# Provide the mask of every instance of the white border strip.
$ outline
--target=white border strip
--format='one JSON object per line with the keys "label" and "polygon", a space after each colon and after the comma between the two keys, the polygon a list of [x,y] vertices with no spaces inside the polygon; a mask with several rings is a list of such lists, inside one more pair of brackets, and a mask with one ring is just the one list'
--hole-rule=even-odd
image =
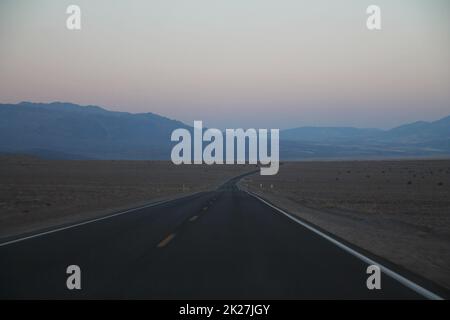
{"label": "white border strip", "polygon": [[149,204],[134,208],[128,209],[127,210],[115,213],[101,217],[65,226],[34,234],[24,237],[0,243],[0,247],[35,238],[46,235],[73,228],[100,221],[108,219],[128,213],[139,210],[167,203],[173,201],[185,198],[199,194],[201,192],[197,192],[192,194],[172,199],[157,201]]}
{"label": "white border strip", "polygon": [[322,232],[310,225],[304,222],[290,214],[268,202],[259,196],[253,193],[246,190],[243,191],[256,198],[265,204],[273,208],[304,227],[322,237],[331,242],[335,245],[361,260],[371,265],[375,265],[379,266],[382,272],[399,282],[403,285],[426,298],[432,300],[444,300],[443,298],[436,294],[406,278],[385,266],[371,259],[351,248]]}

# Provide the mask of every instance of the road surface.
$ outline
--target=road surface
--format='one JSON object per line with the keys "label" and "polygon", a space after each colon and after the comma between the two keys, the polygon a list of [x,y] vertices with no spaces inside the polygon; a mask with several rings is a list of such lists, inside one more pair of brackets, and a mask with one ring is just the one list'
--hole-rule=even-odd
{"label": "road surface", "polygon": [[[237,189],[234,178],[216,191],[206,192],[148,207],[134,210],[107,218],[13,242],[0,244],[0,298],[121,298],[252,299],[300,299],[305,298],[340,299],[420,299],[424,296],[385,274],[381,276],[381,290],[368,290],[366,285],[368,264],[325,238],[294,221],[246,192]],[[70,265],[78,265],[81,269],[81,290],[68,290],[66,286],[66,268]]]}

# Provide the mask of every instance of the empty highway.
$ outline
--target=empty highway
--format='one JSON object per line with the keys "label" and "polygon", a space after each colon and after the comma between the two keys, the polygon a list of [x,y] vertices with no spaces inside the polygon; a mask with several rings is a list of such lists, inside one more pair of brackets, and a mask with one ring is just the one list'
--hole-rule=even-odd
{"label": "empty highway", "polygon": [[[216,191],[199,193],[183,198],[133,210],[86,223],[0,244],[0,298],[45,298],[82,299],[86,298],[191,299],[301,299],[308,298],[331,299],[421,299],[426,297],[421,292],[384,273],[381,279],[382,290],[368,290],[366,284],[368,263],[265,203],[236,187],[234,178]],[[66,268],[70,265],[78,265],[81,269],[81,290],[68,290],[66,286]]]}

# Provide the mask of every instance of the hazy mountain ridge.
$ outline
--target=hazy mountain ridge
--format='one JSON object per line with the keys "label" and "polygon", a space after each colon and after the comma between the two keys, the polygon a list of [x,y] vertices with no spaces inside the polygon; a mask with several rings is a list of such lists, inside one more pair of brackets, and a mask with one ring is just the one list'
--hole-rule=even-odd
{"label": "hazy mountain ridge", "polygon": [[410,143],[415,143],[432,142],[438,140],[450,140],[450,116],[438,120],[431,122],[420,121],[409,124],[403,125],[392,129],[386,132],[379,138],[393,140],[397,142]]}
{"label": "hazy mountain ridge", "polygon": [[350,141],[378,142],[399,142],[411,144],[416,143],[421,143],[429,141],[442,140],[450,139],[450,116],[432,122],[418,121],[413,123],[402,125],[389,130],[370,128],[338,127],[302,127],[291,129],[283,130],[281,134],[283,140],[299,141],[322,142]]}
{"label": "hazy mountain ridge", "polygon": [[[24,102],[17,104],[0,104],[0,153],[22,153],[31,154],[46,158],[71,159],[169,159],[171,149],[174,143],[170,141],[171,132],[178,128],[193,129],[184,123],[151,113],[134,114],[126,112],[109,111],[97,106],[80,106],[75,104],[59,102],[49,103],[39,103]],[[339,127],[304,127],[282,130],[280,134],[280,151],[282,159],[341,158],[355,158],[429,157],[450,155],[450,116],[431,122],[420,121],[404,125],[388,130],[369,128]]]}
{"label": "hazy mountain ridge", "polygon": [[432,122],[418,121],[413,123],[402,125],[389,130],[343,127],[306,127],[284,130],[280,134],[282,142],[280,147],[282,158],[289,159],[316,158],[389,158],[450,156],[450,116]]}
{"label": "hazy mountain ridge", "polygon": [[176,128],[189,127],[181,122],[150,113],[136,114],[109,111],[95,106],[84,107],[72,104],[58,102],[49,104],[20,103],[16,105],[6,104],[0,105],[0,150],[4,152],[27,153],[35,154],[38,149],[40,154],[47,153],[69,155],[79,158],[106,159],[167,159],[167,155],[170,155],[171,145],[169,145],[171,132]]}
{"label": "hazy mountain ridge", "polygon": [[300,127],[298,128],[282,130],[281,135],[282,140],[298,141],[321,142],[351,141],[363,138],[372,138],[384,132],[380,129],[370,128],[338,127]]}

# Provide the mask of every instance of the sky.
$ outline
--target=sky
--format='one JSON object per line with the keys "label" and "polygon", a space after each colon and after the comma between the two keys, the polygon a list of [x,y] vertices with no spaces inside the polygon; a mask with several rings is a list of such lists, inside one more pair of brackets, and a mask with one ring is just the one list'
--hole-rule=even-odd
{"label": "sky", "polygon": [[[0,0],[0,103],[66,101],[86,105],[98,105],[110,110],[134,112],[152,112],[192,124],[192,120],[203,120],[206,126],[222,128],[254,127],[261,128],[288,128],[300,126],[347,126],[389,128],[417,120],[435,120],[450,114],[450,0],[313,0],[135,0],[131,1],[95,0]],[[366,27],[366,8],[373,3],[381,8],[382,30],[370,32]],[[71,31],[66,28],[66,8],[72,4],[80,5],[82,30]]]}

